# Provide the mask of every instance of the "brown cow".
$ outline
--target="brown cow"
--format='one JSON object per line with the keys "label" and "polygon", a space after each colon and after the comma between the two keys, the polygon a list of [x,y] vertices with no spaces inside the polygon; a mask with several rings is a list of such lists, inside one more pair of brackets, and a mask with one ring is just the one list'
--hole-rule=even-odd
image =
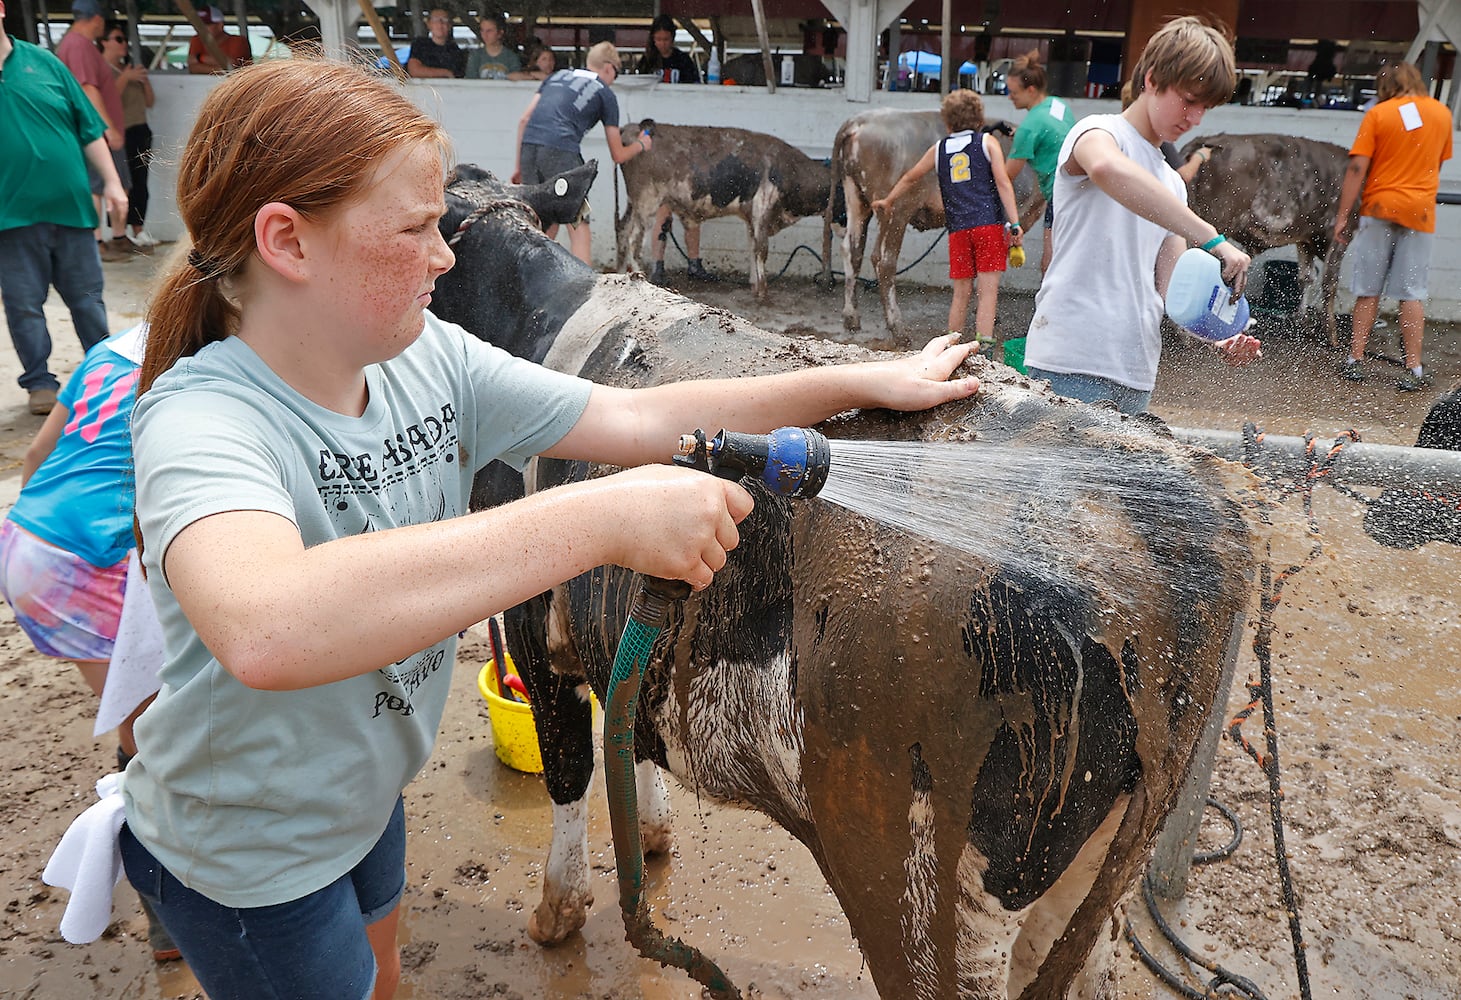
{"label": "brown cow", "polygon": [[[621,165],[629,204],[617,222],[618,270],[643,270],[641,257],[645,234],[660,205],[667,204],[689,229],[698,228],[703,220],[736,214],[747,223],[751,245],[750,284],[758,300],[766,299],[768,238],[803,217],[822,213],[830,195],[830,168],[774,136],[742,129],[658,124],[654,125],[652,150]],[[640,132],[640,125],[625,125],[621,131],[625,142],[633,142]]]}
{"label": "brown cow", "polygon": [[1336,343],[1334,304],[1343,247],[1331,247],[1334,221],[1348,156],[1345,148],[1332,143],[1278,134],[1218,135],[1191,139],[1182,150],[1185,159],[1204,145],[1212,150],[1211,160],[1202,164],[1189,186],[1189,207],[1252,255],[1292,244],[1297,248],[1299,271],[1307,300],[1315,261],[1323,261],[1319,293],[1324,329],[1332,346]]}
{"label": "brown cow", "polygon": [[[844,326],[850,330],[860,329],[856,291],[871,216],[871,203],[886,196],[898,179],[947,133],[938,111],[912,113],[876,108],[847,119],[836,134],[832,156],[832,183],[844,192],[847,218],[842,243],[845,297],[843,314]],[[887,326],[894,334],[904,334],[894,281],[905,230],[910,224],[920,231],[942,228],[945,221],[936,173],[931,173],[896,202],[886,214],[878,217],[878,234],[871,254]],[[1031,172],[1023,172],[1013,180],[1022,223],[1027,229],[1045,205]],[[829,197],[824,224],[822,285],[831,285],[831,229],[836,213]],[[1007,155],[1010,137],[1001,133],[1001,143]]]}

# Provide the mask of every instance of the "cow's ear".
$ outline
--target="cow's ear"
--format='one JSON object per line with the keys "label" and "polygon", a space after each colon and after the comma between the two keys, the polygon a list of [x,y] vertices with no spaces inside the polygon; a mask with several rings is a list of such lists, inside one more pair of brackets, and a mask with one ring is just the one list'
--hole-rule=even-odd
{"label": "cow's ear", "polygon": [[265,265],[289,281],[304,281],[306,276],[306,255],[305,236],[310,224],[290,205],[280,202],[271,202],[261,207],[256,214],[254,224],[256,251]]}

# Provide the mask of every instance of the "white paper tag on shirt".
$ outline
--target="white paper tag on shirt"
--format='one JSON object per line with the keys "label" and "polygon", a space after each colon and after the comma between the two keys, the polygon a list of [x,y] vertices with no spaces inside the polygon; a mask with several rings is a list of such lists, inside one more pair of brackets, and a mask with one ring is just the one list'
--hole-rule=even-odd
{"label": "white paper tag on shirt", "polygon": [[1412,131],[1421,127],[1423,123],[1417,105],[1413,102],[1408,102],[1399,106],[1399,111],[1403,125],[1407,131]]}
{"label": "white paper tag on shirt", "polygon": [[1053,99],[1050,108],[1050,115],[1057,120],[1063,121],[1066,115],[1067,107],[1063,102],[1058,99]]}

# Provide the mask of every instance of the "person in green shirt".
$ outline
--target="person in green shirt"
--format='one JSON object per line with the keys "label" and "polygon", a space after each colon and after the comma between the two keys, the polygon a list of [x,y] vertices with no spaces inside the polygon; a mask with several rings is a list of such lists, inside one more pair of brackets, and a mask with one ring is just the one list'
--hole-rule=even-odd
{"label": "person in green shirt", "polygon": [[1016,131],[1006,164],[1008,176],[1014,180],[1028,163],[1033,167],[1046,204],[1041,268],[1042,274],[1047,270],[1052,255],[1053,193],[1054,176],[1061,147],[1075,120],[1074,112],[1061,98],[1048,96],[1046,69],[1040,64],[1038,51],[1032,51],[1015,61],[1007,78],[1009,95],[1015,107],[1029,112]]}
{"label": "person in green shirt", "polygon": [[60,382],[48,369],[51,341],[42,307],[53,285],[70,310],[79,340],[87,350],[110,335],[104,303],[101,262],[93,232],[98,220],[86,169],[87,162],[102,176],[104,208],[126,214],[127,199],[105,137],[106,125],[66,66],[51,53],[24,41],[11,39],[3,28],[5,1],[0,0],[0,193],[0,291],[10,335],[23,369],[18,384],[29,393],[29,412],[47,415],[56,403]]}

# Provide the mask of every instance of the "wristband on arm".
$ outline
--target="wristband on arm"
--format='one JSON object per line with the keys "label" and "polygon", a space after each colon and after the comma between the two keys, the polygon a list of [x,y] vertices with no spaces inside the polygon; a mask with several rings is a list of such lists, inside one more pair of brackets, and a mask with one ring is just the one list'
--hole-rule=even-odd
{"label": "wristband on arm", "polygon": [[1200,246],[1202,250],[1210,253],[1218,247],[1222,243],[1226,242],[1226,238],[1222,233],[1207,241]]}

